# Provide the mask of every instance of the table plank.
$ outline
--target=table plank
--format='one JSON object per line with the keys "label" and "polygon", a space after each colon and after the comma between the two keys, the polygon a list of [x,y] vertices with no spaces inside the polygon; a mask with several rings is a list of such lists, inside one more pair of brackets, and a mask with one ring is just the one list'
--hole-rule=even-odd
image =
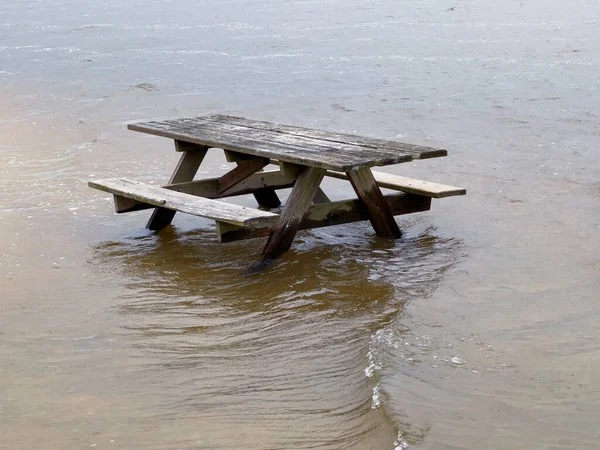
{"label": "table plank", "polygon": [[194,125],[197,132],[206,132],[208,131],[217,132],[238,136],[243,136],[249,139],[265,141],[300,147],[302,151],[313,150],[317,150],[321,153],[320,157],[327,157],[329,152],[333,150],[341,156],[346,158],[359,156],[362,159],[379,159],[384,160],[392,158],[395,162],[399,157],[408,161],[413,160],[413,155],[407,156],[407,152],[399,150],[382,149],[356,144],[349,144],[325,140],[311,136],[293,135],[276,131],[257,129],[257,128],[240,125],[216,122],[203,117],[198,117],[194,119]]}
{"label": "table plank", "polygon": [[283,161],[330,170],[347,171],[362,167],[380,166],[412,161],[413,155],[404,151],[389,149],[381,149],[360,145],[339,143],[308,136],[300,136],[236,125],[220,124],[201,117],[129,124],[129,129],[211,147],[216,147],[268,158],[275,158]]}
{"label": "table plank", "polygon": [[411,154],[414,159],[424,159],[447,156],[447,150],[433,147],[412,144],[345,133],[313,129],[302,127],[285,125],[264,121],[255,120],[229,115],[216,114],[203,117],[214,122],[241,126],[293,135],[297,136],[310,137],[330,142],[335,142],[350,145],[358,145],[383,150],[387,150]]}

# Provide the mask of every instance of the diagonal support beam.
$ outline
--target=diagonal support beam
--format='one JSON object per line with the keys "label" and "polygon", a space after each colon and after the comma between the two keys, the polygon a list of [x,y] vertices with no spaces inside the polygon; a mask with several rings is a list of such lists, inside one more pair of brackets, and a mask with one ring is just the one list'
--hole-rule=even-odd
{"label": "diagonal support beam", "polygon": [[363,201],[369,213],[369,219],[377,235],[381,237],[396,238],[401,236],[401,232],[385,199],[371,171],[368,167],[364,167],[347,172],[348,177],[359,199]]}
{"label": "diagonal support beam", "polygon": [[221,194],[249,177],[269,164],[269,159],[265,158],[257,158],[237,162],[238,166],[219,178],[218,183],[218,194]]}

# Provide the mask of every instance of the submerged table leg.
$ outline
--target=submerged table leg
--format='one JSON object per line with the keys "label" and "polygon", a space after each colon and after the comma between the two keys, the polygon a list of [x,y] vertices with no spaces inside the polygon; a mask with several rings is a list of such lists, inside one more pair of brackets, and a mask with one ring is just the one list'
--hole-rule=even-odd
{"label": "submerged table leg", "polygon": [[395,238],[401,236],[401,232],[384,198],[382,193],[375,180],[369,167],[364,167],[347,172],[350,181],[357,195],[365,204],[370,216],[370,221],[377,235],[381,237],[386,237]]}
{"label": "submerged table leg", "polygon": [[[181,141],[174,141],[178,151],[183,151],[182,155],[178,164],[169,181],[169,184],[192,181],[209,148]],[[175,211],[162,208],[156,208],[145,227],[151,230],[159,230],[169,225],[175,215]]]}
{"label": "submerged table leg", "polygon": [[261,255],[261,261],[264,261],[276,258],[289,249],[298,230],[301,221],[304,215],[310,206],[313,199],[325,174],[325,170],[311,167],[307,167],[300,174],[285,205],[278,222],[274,227]]}

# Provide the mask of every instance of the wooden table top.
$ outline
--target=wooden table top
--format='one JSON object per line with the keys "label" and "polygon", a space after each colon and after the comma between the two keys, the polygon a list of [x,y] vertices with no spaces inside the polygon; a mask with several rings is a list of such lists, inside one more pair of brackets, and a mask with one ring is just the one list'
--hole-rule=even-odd
{"label": "wooden table top", "polygon": [[128,125],[128,129],[183,141],[297,164],[344,172],[362,167],[383,166],[406,162],[416,159],[422,159],[446,156],[447,150],[362,136],[292,126],[225,115],[208,115],[198,117],[142,122]]}

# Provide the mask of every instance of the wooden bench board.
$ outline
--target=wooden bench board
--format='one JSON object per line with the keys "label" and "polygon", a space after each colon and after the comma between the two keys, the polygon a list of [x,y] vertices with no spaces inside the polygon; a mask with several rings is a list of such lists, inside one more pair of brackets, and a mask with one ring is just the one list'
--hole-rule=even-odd
{"label": "wooden bench board", "polygon": [[415,158],[424,158],[442,156],[447,154],[446,150],[350,135],[285,126],[262,121],[249,121],[231,116],[214,115],[209,116],[128,124],[129,129],[182,141],[244,153],[314,167],[345,172],[362,167],[380,166],[400,163],[410,161]]}
{"label": "wooden bench board", "polygon": [[[260,193],[270,189],[274,191],[293,187],[296,176],[283,174],[280,170],[267,170],[267,171],[256,173],[224,192],[219,192],[219,184],[220,178],[212,178],[172,184],[162,185],[162,188],[171,190],[195,196],[211,199],[217,199],[243,195]],[[118,198],[116,202],[116,213],[124,213],[153,208],[154,206],[147,203],[133,201],[135,200]]]}
{"label": "wooden bench board", "polygon": [[[440,184],[382,172],[372,171],[373,176],[380,187],[433,198],[441,198],[460,195],[466,195],[466,189],[458,187]],[[327,171],[325,176],[341,179],[348,180],[348,176],[344,172]]]}
{"label": "wooden bench board", "polygon": [[179,192],[148,184],[120,178],[96,180],[87,182],[89,186],[119,196],[160,207],[216,220],[243,227],[254,228],[269,226],[277,222],[279,215],[269,212],[196,196]]}

